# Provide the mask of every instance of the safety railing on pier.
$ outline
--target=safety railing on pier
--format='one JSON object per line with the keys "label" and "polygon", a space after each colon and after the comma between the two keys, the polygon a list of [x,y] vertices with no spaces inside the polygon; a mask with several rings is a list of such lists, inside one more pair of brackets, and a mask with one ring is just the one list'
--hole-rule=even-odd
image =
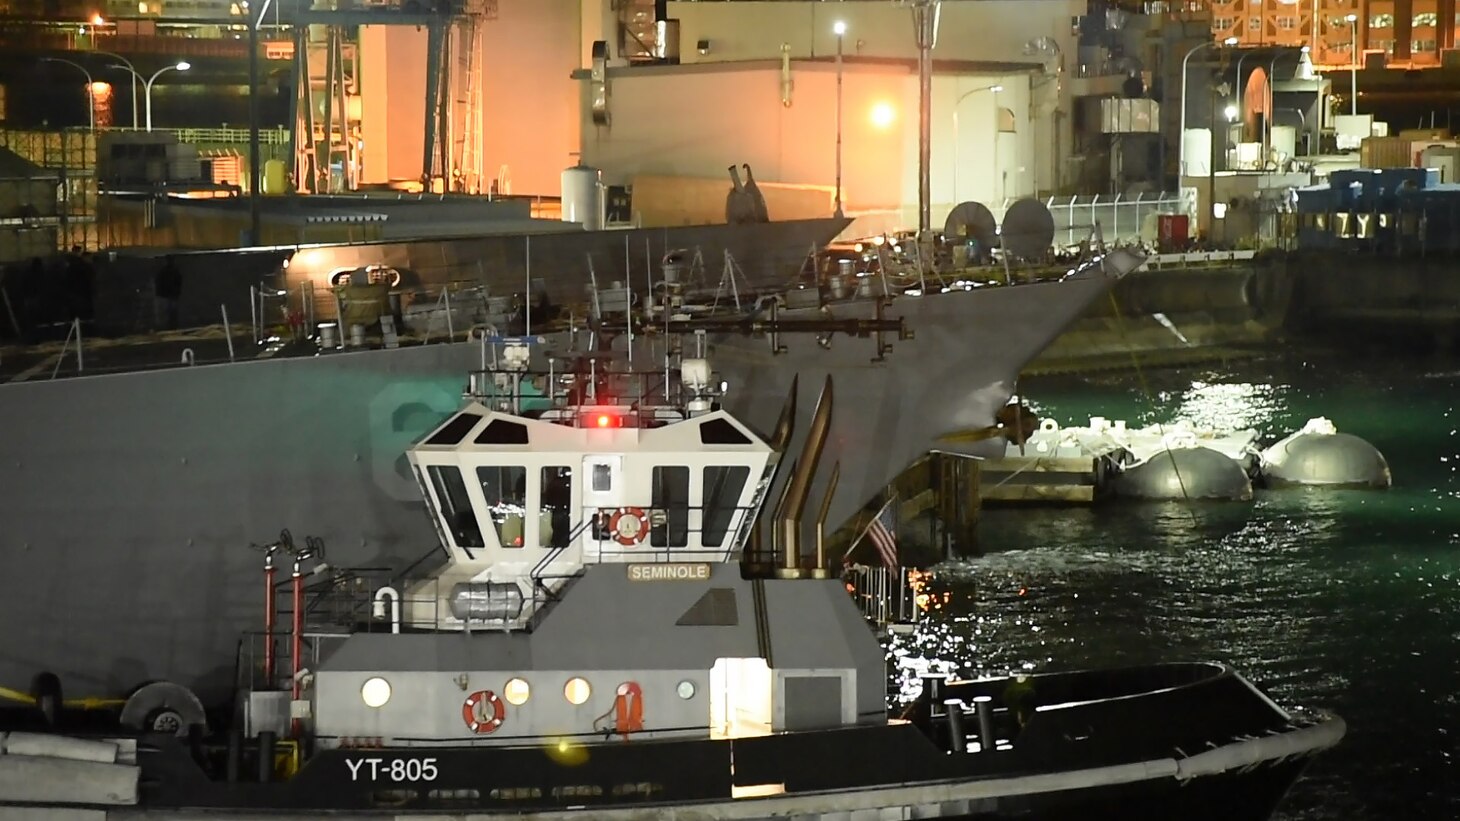
{"label": "safety railing on pier", "polygon": [[[1157,193],[1082,195],[1052,197],[1042,200],[1053,218],[1055,228],[1054,243],[1066,247],[1078,245],[1089,237],[1098,223],[1104,241],[1117,244],[1143,241],[1142,230],[1154,230],[1154,226],[1146,226],[1154,214],[1194,214],[1194,203],[1180,193],[1161,192]],[[1001,226],[1005,215],[1017,199],[1007,198],[990,209]]]}

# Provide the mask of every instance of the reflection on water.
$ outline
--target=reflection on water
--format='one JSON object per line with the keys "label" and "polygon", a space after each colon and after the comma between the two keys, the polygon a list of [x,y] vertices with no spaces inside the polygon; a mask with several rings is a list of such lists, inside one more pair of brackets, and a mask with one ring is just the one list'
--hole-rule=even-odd
{"label": "reflection on water", "polygon": [[969,674],[1206,659],[1228,661],[1286,705],[1335,710],[1348,721],[1350,733],[1341,746],[1316,760],[1279,815],[1288,819],[1460,818],[1460,776],[1453,734],[1460,733],[1460,488],[1454,393],[1460,370],[1439,368],[1424,376],[1403,376],[1386,360],[1369,364],[1294,353],[1209,373],[1146,373],[1149,394],[1135,375],[1082,380],[1028,380],[1021,386],[1039,413],[1073,425],[1094,414],[1144,424],[1190,419],[1199,426],[1255,428],[1267,444],[1320,415],[1375,444],[1389,460],[1397,484],[1390,491],[1333,491],[1299,488],[1260,492],[1254,503],[1116,503],[1089,509],[987,510],[979,527],[980,553],[940,565],[933,585],[950,596],[933,621],[889,649],[904,670],[938,664]]}

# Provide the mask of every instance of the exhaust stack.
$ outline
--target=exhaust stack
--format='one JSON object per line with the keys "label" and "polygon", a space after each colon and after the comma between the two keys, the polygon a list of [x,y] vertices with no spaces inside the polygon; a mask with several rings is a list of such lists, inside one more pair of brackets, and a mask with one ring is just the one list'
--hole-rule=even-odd
{"label": "exhaust stack", "polygon": [[781,568],[777,575],[792,578],[800,576],[800,533],[802,516],[822,450],[828,434],[834,400],[832,378],[828,375],[816,406],[803,450],[792,471],[781,507],[773,523],[780,533],[780,547],[783,551]]}
{"label": "exhaust stack", "polygon": [[788,397],[768,443],[778,454],[782,454],[790,442],[794,429],[796,406],[796,400],[798,391],[799,375],[793,377]]}
{"label": "exhaust stack", "polygon": [[[795,548],[794,544],[787,544],[780,528],[780,523],[785,516],[787,506],[790,496],[792,481],[788,481],[783,487],[772,512],[771,547],[771,555],[769,563],[772,567],[783,561],[785,556]],[[793,462],[791,468],[793,479],[798,470],[798,462]]]}
{"label": "exhaust stack", "polygon": [[[799,375],[795,375],[781,413],[776,424],[767,441],[773,450],[772,485],[775,475],[779,473],[779,462],[789,444],[794,431]],[[761,572],[767,572],[778,563],[779,534],[773,530],[771,538],[771,554],[767,562],[762,554],[762,525],[767,507],[763,505],[757,515],[757,519],[750,531],[749,538],[741,558],[748,566],[761,568]],[[771,522],[778,521],[784,503],[785,489],[771,509]]]}
{"label": "exhaust stack", "polygon": [[830,578],[832,574],[826,551],[825,528],[825,523],[834,494],[839,480],[840,466],[838,462],[834,464],[815,524],[815,561],[812,573],[813,578]]}

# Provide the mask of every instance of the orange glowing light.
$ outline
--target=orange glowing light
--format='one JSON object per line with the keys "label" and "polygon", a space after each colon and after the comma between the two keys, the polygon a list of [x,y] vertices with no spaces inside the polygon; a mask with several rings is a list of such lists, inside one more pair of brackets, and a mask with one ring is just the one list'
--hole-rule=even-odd
{"label": "orange glowing light", "polygon": [[884,102],[878,102],[871,107],[870,116],[871,124],[875,127],[881,129],[887,128],[895,122],[896,118],[896,110],[890,103]]}
{"label": "orange glowing light", "polygon": [[101,26],[105,24],[105,20],[99,13],[95,13],[91,18],[91,24],[94,26]]}

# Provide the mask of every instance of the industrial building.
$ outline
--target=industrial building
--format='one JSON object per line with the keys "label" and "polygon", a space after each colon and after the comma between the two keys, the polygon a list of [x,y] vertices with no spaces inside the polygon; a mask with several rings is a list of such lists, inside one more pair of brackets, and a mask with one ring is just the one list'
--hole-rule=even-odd
{"label": "industrial building", "polygon": [[[1017,0],[885,2],[594,0],[413,0],[361,3],[73,0],[0,2],[0,82],[7,130],[113,132],[156,130],[196,149],[201,180],[164,179],[100,189],[115,197],[175,196],[181,183],[246,194],[430,193],[531,198],[530,214],[555,217],[565,169],[582,164],[599,170],[613,203],[610,222],[651,226],[722,221],[730,166],[752,175],[780,220],[843,214],[866,218],[864,229],[939,224],[962,201],[984,202],[997,215],[1018,198],[1036,197],[1056,208],[1090,210],[1080,223],[1138,222],[1150,209],[1189,211],[1198,230],[1208,230],[1230,175],[1286,172],[1300,158],[1358,147],[1352,117],[1390,118],[1377,105],[1394,83],[1427,84],[1393,69],[1435,67],[1442,77],[1455,22],[1451,0],[1320,0],[1316,3],[1084,0]],[[77,217],[127,213],[122,231],[93,226],[79,236],[90,247],[144,235],[146,206],[132,201],[101,209],[87,201]],[[1448,125],[1448,112],[1409,96],[1400,107],[1396,128]],[[96,156],[72,163],[52,157],[29,160],[79,181],[92,177]],[[929,61],[927,145],[922,144],[920,59]],[[913,22],[918,8],[936,8],[921,31]],[[94,178],[76,196],[93,198]]]}

